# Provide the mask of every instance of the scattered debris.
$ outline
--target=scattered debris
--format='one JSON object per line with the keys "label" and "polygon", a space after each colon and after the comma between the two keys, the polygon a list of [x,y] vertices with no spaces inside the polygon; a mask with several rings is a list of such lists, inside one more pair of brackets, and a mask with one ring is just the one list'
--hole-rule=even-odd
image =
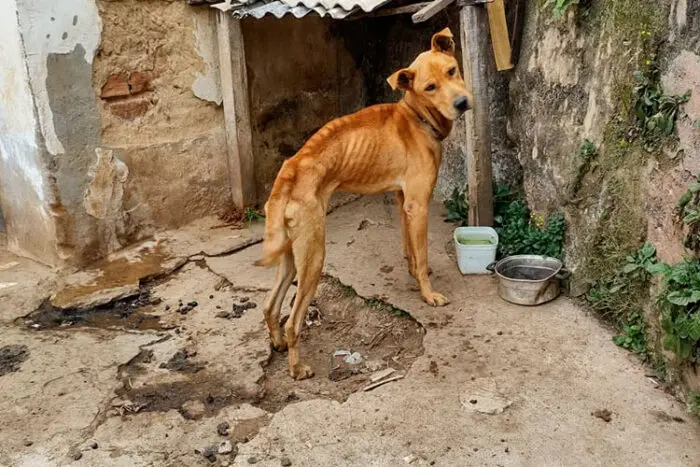
{"label": "scattered debris", "polygon": [[310,327],[311,326],[320,326],[322,321],[322,316],[321,312],[319,308],[315,306],[309,306],[306,315],[305,320],[305,324]]}
{"label": "scattered debris", "polygon": [[404,461],[408,464],[411,464],[415,462],[420,458],[414,454],[407,455],[409,456],[404,457]]}
{"label": "scattered debris", "polygon": [[195,450],[195,454],[196,453],[200,454],[205,458],[211,463],[212,463],[216,462],[217,458],[216,456],[217,454],[218,449],[217,445],[210,445],[200,451],[199,450]]}
{"label": "scattered debris", "polygon": [[396,371],[392,368],[387,368],[387,369],[375,372],[375,373],[371,375],[370,380],[371,383],[374,383],[383,379],[389,376],[395,372]]}
{"label": "scattered debris", "polygon": [[196,373],[204,369],[204,365],[188,360],[196,355],[196,351],[185,349],[181,349],[176,352],[169,360],[167,363],[161,363],[160,368],[168,369],[168,370],[186,373]]}
{"label": "scattered debris", "polygon": [[604,421],[609,423],[612,419],[612,413],[610,410],[606,409],[600,409],[591,413],[594,417],[599,418]]}
{"label": "scattered debris", "polygon": [[221,436],[228,436],[229,434],[230,428],[230,424],[227,422],[222,422],[217,425],[217,434]]}
{"label": "scattered debris", "polygon": [[672,416],[667,413],[660,410],[655,410],[650,412],[660,421],[665,422],[671,422],[684,423],[687,421],[681,417],[677,416]]}
{"label": "scattered debris", "polygon": [[433,360],[431,360],[429,366],[429,370],[431,374],[433,374],[434,377],[438,377],[439,373],[439,371],[437,363]]}
{"label": "scattered debris", "polygon": [[247,463],[250,464],[256,464],[258,462],[256,458],[254,457],[250,457],[247,459]]}
{"label": "scattered debris", "polygon": [[229,440],[224,440],[226,441],[221,442],[218,447],[218,453],[224,455],[229,454],[233,452],[234,448],[232,444]]}
{"label": "scattered debris", "polygon": [[257,306],[256,302],[249,301],[249,298],[244,297],[239,300],[242,303],[238,304],[234,303],[232,306],[232,312],[220,312],[215,316],[219,318],[230,319],[237,319],[242,317],[247,310],[256,308]]}
{"label": "scattered debris", "polygon": [[374,226],[378,225],[378,223],[374,221],[367,219],[363,219],[359,224],[357,230],[360,231],[365,229],[370,226]]}
{"label": "scattered debris", "polygon": [[503,413],[505,409],[511,406],[512,402],[498,392],[495,382],[487,379],[482,379],[471,382],[474,387],[460,397],[460,402],[463,408],[468,410],[490,415],[494,415]]}
{"label": "scattered debris", "polygon": [[184,403],[181,408],[181,413],[185,419],[189,419],[194,420],[201,418],[206,411],[204,403],[198,400],[191,400]]}
{"label": "scattered debris", "polygon": [[76,461],[80,460],[83,456],[82,452],[79,451],[75,451],[72,455],[72,459]]}
{"label": "scattered debris", "polygon": [[20,366],[29,356],[29,351],[26,345],[21,344],[19,345],[7,345],[0,348],[0,376],[3,376],[9,373],[15,372],[19,370]]}
{"label": "scattered debris", "polygon": [[394,268],[393,266],[385,265],[380,268],[380,272],[387,274],[393,272]]}
{"label": "scattered debris", "polygon": [[288,458],[287,457],[283,457],[280,459],[280,463],[282,467],[289,467],[292,465],[292,461]]}
{"label": "scattered debris", "polygon": [[114,409],[113,415],[117,415],[122,416],[127,413],[136,413],[145,407],[145,404],[136,404],[131,401],[127,400],[116,399],[111,405]]}
{"label": "scattered debris", "polygon": [[363,391],[369,391],[385,384],[391,382],[399,380],[404,378],[406,376],[402,374],[403,375],[399,375],[373,383],[363,388]]}

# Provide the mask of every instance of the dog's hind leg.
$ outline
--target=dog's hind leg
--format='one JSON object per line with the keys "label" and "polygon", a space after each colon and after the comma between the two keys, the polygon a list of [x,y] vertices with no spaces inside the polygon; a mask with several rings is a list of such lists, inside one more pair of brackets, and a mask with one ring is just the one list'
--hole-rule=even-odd
{"label": "dog's hind leg", "polygon": [[[299,340],[307,309],[315,293],[322,271],[325,254],[325,215],[321,203],[301,206],[294,221],[289,222],[293,240],[292,249],[297,272],[298,284],[296,296],[290,316],[285,325],[285,331],[289,355],[289,369],[291,377],[300,380],[314,376],[311,368],[300,361]],[[299,221],[295,219],[304,219]]]}
{"label": "dog's hind leg", "polygon": [[279,318],[282,305],[286,294],[296,275],[296,268],[294,264],[294,258],[291,250],[283,253],[278,264],[275,282],[264,309],[264,316],[269,332],[271,343],[274,349],[278,351],[283,351],[288,347],[280,326]]}

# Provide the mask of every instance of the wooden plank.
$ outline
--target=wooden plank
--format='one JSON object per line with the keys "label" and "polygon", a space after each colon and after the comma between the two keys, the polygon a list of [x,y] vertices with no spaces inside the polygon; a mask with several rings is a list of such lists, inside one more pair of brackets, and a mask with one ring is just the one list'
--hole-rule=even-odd
{"label": "wooden plank", "polygon": [[413,23],[420,23],[428,20],[447,7],[456,0],[434,0],[429,4],[424,7],[412,15],[412,19]]}
{"label": "wooden plank", "polygon": [[227,145],[229,176],[231,185],[232,199],[235,206],[241,208],[255,204],[256,200],[253,153],[248,91],[247,74],[243,36],[240,21],[232,18],[230,14],[222,12],[217,12],[217,30],[221,78]]}
{"label": "wooden plank", "polygon": [[497,70],[502,71],[512,69],[513,65],[511,61],[511,47],[509,39],[508,30],[505,11],[504,0],[495,0],[487,5],[488,16],[491,41]]}
{"label": "wooden plank", "polygon": [[469,224],[473,226],[493,226],[493,208],[491,150],[489,124],[489,98],[488,83],[489,79],[488,62],[490,58],[489,36],[485,33],[488,27],[488,11],[482,5],[460,9],[460,31],[465,82],[471,87],[473,98],[473,110],[466,115],[466,127],[468,180]]}

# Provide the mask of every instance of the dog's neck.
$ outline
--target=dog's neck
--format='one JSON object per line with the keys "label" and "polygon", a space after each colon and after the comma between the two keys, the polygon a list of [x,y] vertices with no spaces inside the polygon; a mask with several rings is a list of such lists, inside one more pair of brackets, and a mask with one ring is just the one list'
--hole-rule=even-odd
{"label": "dog's neck", "polygon": [[437,109],[416,105],[411,94],[406,94],[403,99],[399,102],[411,116],[417,120],[419,124],[428,130],[432,137],[439,141],[444,140],[449,134],[452,128],[453,122],[445,118]]}

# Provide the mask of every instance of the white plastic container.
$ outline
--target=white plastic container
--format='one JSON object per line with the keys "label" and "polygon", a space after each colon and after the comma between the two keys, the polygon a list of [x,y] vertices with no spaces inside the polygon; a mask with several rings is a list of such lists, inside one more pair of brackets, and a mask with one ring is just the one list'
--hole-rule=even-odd
{"label": "white plastic container", "polygon": [[[454,238],[459,269],[462,274],[490,274],[490,272],[486,267],[495,261],[498,243],[498,235],[494,229],[489,227],[459,227],[454,232]],[[460,243],[460,239],[464,242],[468,244]]]}

